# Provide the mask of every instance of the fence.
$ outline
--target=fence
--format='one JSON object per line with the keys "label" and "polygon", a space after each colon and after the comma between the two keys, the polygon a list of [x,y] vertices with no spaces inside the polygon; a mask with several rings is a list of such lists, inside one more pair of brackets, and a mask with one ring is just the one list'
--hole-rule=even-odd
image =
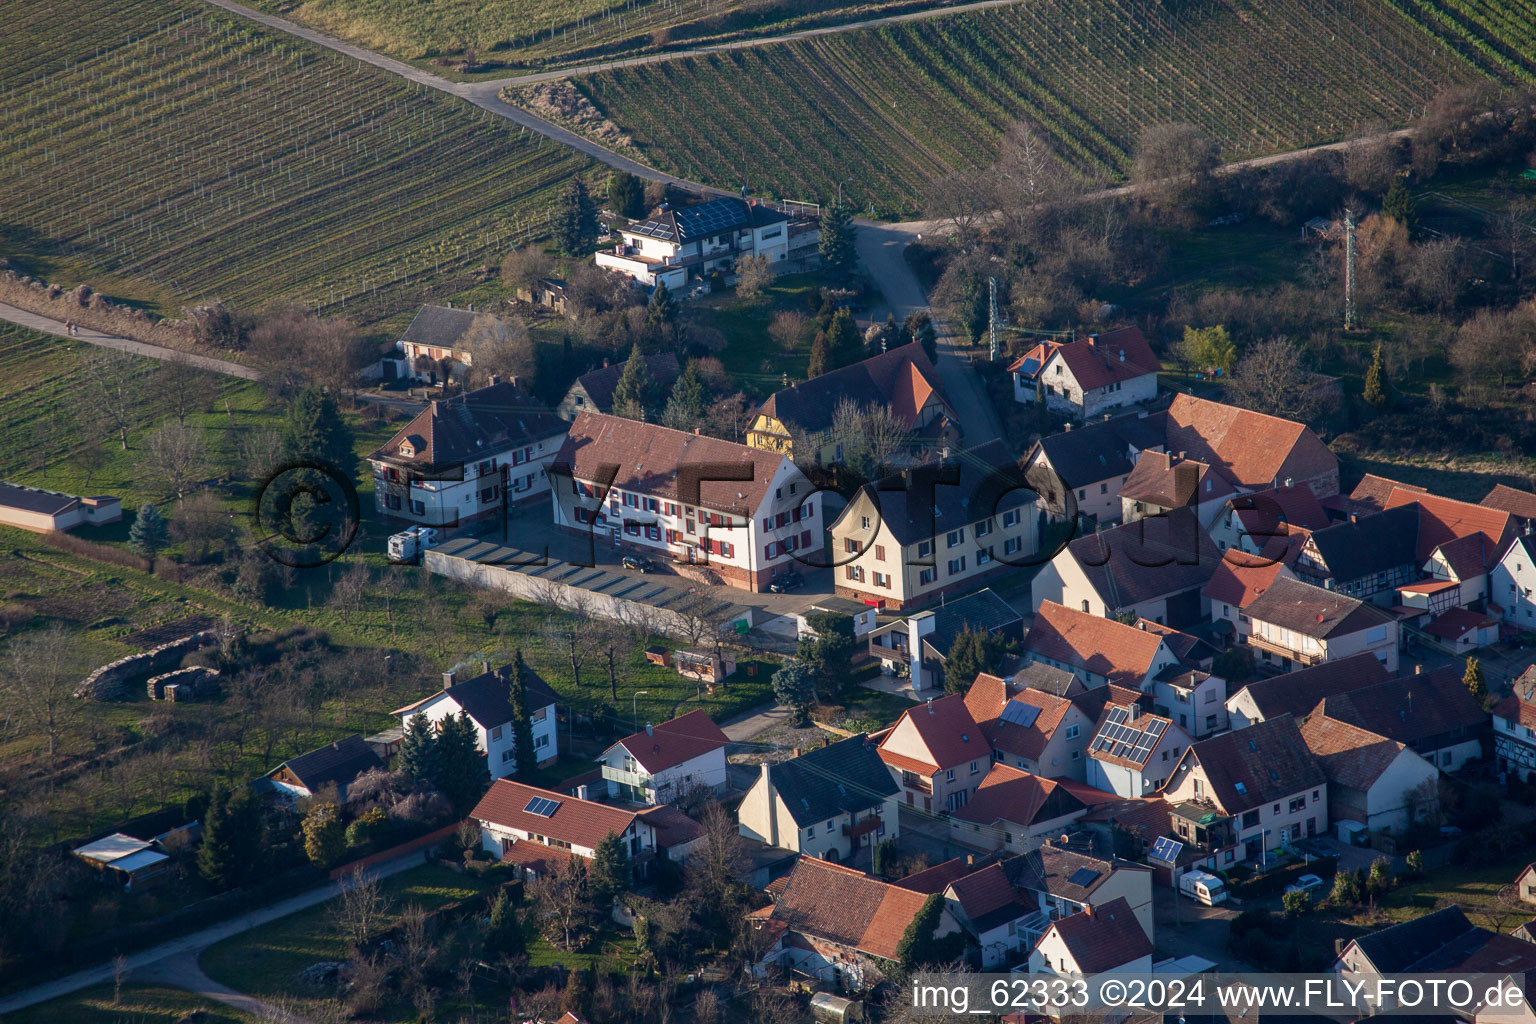
{"label": "fence", "polygon": [[329,876],[333,881],[354,874],[381,863],[399,858],[422,849],[430,847],[453,835],[461,823],[457,822],[449,825],[386,850],[362,858],[340,866],[331,870]]}

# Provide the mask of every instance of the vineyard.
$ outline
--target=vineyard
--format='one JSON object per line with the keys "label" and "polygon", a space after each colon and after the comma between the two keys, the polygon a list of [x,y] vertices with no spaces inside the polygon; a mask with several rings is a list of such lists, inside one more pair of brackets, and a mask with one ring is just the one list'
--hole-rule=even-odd
{"label": "vineyard", "polygon": [[214,296],[249,306],[281,298],[316,305],[369,321],[386,315],[545,230],[549,206],[568,176],[591,170],[584,157],[481,111],[343,57],[220,15],[200,4],[146,0],[86,0],[85,6],[30,4],[12,12],[0,41],[0,251],[33,249],[107,275],[144,280],[183,300]]}
{"label": "vineyard", "polygon": [[[605,115],[634,137],[638,156],[681,176],[774,196],[826,200],[844,177],[856,202],[880,215],[912,214],[925,183],[951,169],[989,164],[1008,123],[1025,117],[1042,128],[1063,158],[1091,174],[1122,175],[1141,127],[1161,122],[1193,122],[1219,137],[1229,160],[1340,138],[1361,122],[1403,123],[1444,85],[1489,75],[1507,81],[1528,79],[1536,64],[1510,47],[1497,48],[1475,32],[1430,31],[1382,0],[1318,0],[1161,3],[1138,0],[1033,0],[1006,7],[723,54],[581,76],[575,82]],[[1471,8],[1487,0],[1443,0]],[[1393,0],[1406,8],[1428,0]]]}

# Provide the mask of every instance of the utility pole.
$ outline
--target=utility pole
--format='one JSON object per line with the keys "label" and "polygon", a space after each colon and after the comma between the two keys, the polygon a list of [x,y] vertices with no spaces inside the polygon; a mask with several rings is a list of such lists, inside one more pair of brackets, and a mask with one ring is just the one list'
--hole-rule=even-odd
{"label": "utility pole", "polygon": [[1345,330],[1353,330],[1356,326],[1355,293],[1355,266],[1356,262],[1355,241],[1355,222],[1352,208],[1346,208],[1345,215],[1346,246],[1345,287]]}
{"label": "utility pole", "polygon": [[989,275],[989,357],[991,361],[997,361],[1000,353],[999,335],[998,286],[997,278]]}

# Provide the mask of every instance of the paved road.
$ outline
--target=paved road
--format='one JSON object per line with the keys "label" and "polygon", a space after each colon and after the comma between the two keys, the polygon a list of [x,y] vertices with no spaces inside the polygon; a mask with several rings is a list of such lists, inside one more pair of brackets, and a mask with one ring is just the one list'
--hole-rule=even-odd
{"label": "paved road", "polygon": [[[351,879],[342,879],[310,890],[280,902],[250,911],[195,933],[128,955],[126,959],[131,976],[138,977],[139,972],[172,957],[189,956],[195,961],[197,954],[217,942],[318,904],[336,896],[351,884]],[[112,982],[114,966],[109,962],[5,996],[0,998],[0,1018],[13,1011],[96,985]],[[375,877],[387,877],[424,863],[425,852],[417,852],[371,869]],[[198,985],[203,984],[182,973],[160,971],[157,976],[174,984],[176,976]],[[225,988],[224,994],[240,995]]]}
{"label": "paved road", "polygon": [[64,322],[0,302],[0,318],[34,330],[159,360],[185,358],[191,365],[214,372],[250,380],[260,380],[260,371],[232,362],[204,356],[185,353],[172,349],[105,334],[83,326],[79,327],[76,335],[69,335]]}
{"label": "paved road", "polygon": [[719,725],[727,738],[734,742],[747,742],[767,729],[786,720],[790,714],[789,709],[779,705],[764,705],[724,722]]}

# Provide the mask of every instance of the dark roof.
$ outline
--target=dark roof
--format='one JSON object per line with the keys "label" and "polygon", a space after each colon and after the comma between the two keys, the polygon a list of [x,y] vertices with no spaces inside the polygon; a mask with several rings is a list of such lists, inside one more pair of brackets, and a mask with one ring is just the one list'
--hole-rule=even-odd
{"label": "dark roof", "polygon": [[[1417,505],[1404,505],[1378,514],[1360,517],[1354,521],[1340,523],[1312,533],[1310,542],[1316,549],[1332,578],[1343,581],[1353,580],[1392,570],[1405,565],[1417,565],[1419,515]],[[1298,571],[1311,572],[1310,566],[1298,566]]]}
{"label": "dark roof", "polygon": [[1164,515],[1152,516],[1108,530],[1074,539],[1066,549],[1078,564],[1092,587],[1111,610],[1131,607],[1146,601],[1203,588],[1221,562],[1222,554],[1202,527],[1193,508],[1176,508]]}
{"label": "dark roof", "polygon": [[1244,609],[1251,619],[1273,624],[1300,634],[1318,639],[1346,635],[1395,621],[1392,616],[1375,605],[1281,575]]}
{"label": "dark roof", "polygon": [[1066,916],[1056,921],[1052,926],[1068,949],[1079,971],[1085,974],[1107,971],[1152,954],[1153,946],[1124,896],[1085,912]]}
{"label": "dark roof", "polygon": [[1305,742],[1294,719],[1288,714],[1194,743],[1184,755],[1197,761],[1210,785],[1213,795],[1225,813],[1235,815],[1308,788],[1322,787],[1326,782],[1326,776]]}
{"label": "dark roof", "polygon": [[[940,461],[927,463],[864,486],[863,491],[876,504],[883,527],[888,528],[894,541],[906,547],[1034,500],[1018,464],[1002,440],[993,440]],[[850,503],[843,515],[850,514],[856,503]]]}
{"label": "dark roof", "polygon": [[625,230],[650,237],[684,242],[750,226],[761,226],[788,219],[787,215],[772,208],[748,203],[732,197],[722,197],[689,206],[665,209],[647,220],[632,224]]}
{"label": "dark roof", "polygon": [[[508,664],[446,687],[438,693],[392,712],[397,715],[405,714],[441,695],[450,697],[481,726],[488,729],[503,725],[512,719],[509,685],[513,667]],[[557,703],[559,697],[532,667],[525,664],[525,675],[528,707],[531,712]]]}
{"label": "dark roof", "polygon": [[1249,683],[1239,693],[1246,691],[1265,720],[1290,713],[1299,718],[1311,712],[1321,700],[1331,695],[1383,682],[1389,678],[1389,670],[1370,652],[1362,652],[1345,658],[1324,662],[1316,666]]}
{"label": "dark roof", "polygon": [[1403,676],[1380,683],[1325,697],[1314,712],[1407,744],[1468,728],[1480,727],[1490,721],[1488,714],[1462,683],[1462,668],[1454,666]]}
{"label": "dark roof", "polygon": [[1009,678],[1010,682],[1027,689],[1038,690],[1056,696],[1071,698],[1087,689],[1074,673],[1040,662],[1031,662],[1021,668]]}
{"label": "dark roof", "polygon": [[1162,509],[1194,505],[1227,497],[1234,493],[1234,488],[1225,476],[1204,463],[1172,454],[1144,452],[1134,468],[1122,485],[1120,495],[1122,499],[1141,502]]}
{"label": "dark roof", "polygon": [[1088,903],[1093,893],[1117,870],[1148,871],[1146,866],[1119,860],[1101,858],[1058,847],[1047,843],[1033,854],[1027,854],[1018,860],[1027,860],[1038,877],[1041,890],[1080,904]]}
{"label": "dark roof", "polygon": [[[607,366],[592,370],[578,378],[576,383],[580,385],[596,410],[605,413],[611,413],[614,391],[625,370],[628,361],[616,361]],[[681,372],[676,356],[668,351],[643,357],[650,375],[660,389],[670,391]]]}
{"label": "dark roof", "polygon": [[331,782],[344,787],[363,772],[384,767],[384,763],[360,734],[354,734],[291,759],[275,771],[285,768],[312,794]]}
{"label": "dark roof", "polygon": [[1406,972],[1410,970],[1434,970],[1454,966],[1442,959],[1457,942],[1463,942],[1476,930],[1459,906],[1453,905],[1359,937],[1353,944],[1366,956],[1377,971],[1386,974]]}
{"label": "dark roof", "polygon": [[65,511],[79,500],[74,496],[0,481],[0,506],[46,515],[57,515]]}
{"label": "dark roof", "polygon": [[948,649],[956,636],[964,629],[981,630],[990,633],[1023,620],[1021,614],[988,587],[956,600],[949,601],[934,611],[934,629],[922,639],[942,656],[947,656]]}
{"label": "dark roof", "polygon": [[846,398],[862,404],[889,407],[908,428],[916,426],[918,413],[935,393],[952,416],[953,410],[944,395],[939,375],[920,344],[912,342],[775,392],[761,407],[760,413],[813,434],[831,428],[837,404]]}
{"label": "dark roof", "polygon": [[[435,467],[453,467],[490,456],[511,447],[519,447],[558,436],[565,431],[565,422],[513,383],[502,382],[449,398],[434,401],[369,458],[426,470]],[[407,455],[400,449],[408,443],[412,453]]]}
{"label": "dark roof", "polygon": [[425,304],[418,312],[400,340],[414,344],[449,349],[458,348],[460,339],[469,332],[471,326],[478,317],[491,315],[470,310]]}
{"label": "dark roof", "polygon": [[[1166,415],[1160,412],[1152,414],[1131,414],[1069,430],[1042,438],[1037,445],[1066,486],[1076,488],[1130,473],[1140,452],[1164,444]],[[1046,481],[1036,481],[1043,488]]]}
{"label": "dark roof", "polygon": [[1536,493],[1513,488],[1503,484],[1498,484],[1481,500],[1480,505],[1506,512],[1520,519],[1536,519]]}
{"label": "dark roof", "polygon": [[845,813],[855,812],[877,806],[898,792],[893,776],[866,735],[858,734],[820,748],[813,749],[795,758],[768,766],[769,780],[784,802],[792,818],[801,827]]}

